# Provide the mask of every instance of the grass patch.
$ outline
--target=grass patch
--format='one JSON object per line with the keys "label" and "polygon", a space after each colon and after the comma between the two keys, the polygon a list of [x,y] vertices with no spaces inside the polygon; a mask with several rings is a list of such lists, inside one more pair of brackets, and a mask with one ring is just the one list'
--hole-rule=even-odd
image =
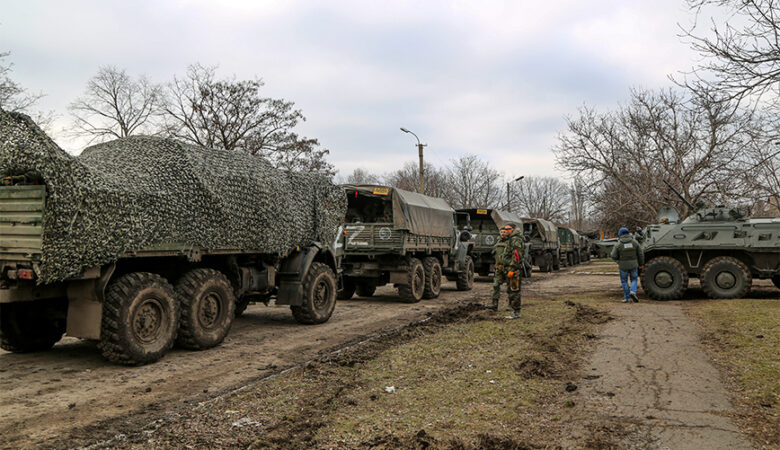
{"label": "grass patch", "polygon": [[591,305],[599,301],[577,294],[575,303],[566,299],[536,299],[526,302],[522,319],[509,321],[503,319],[504,313],[493,313],[471,306],[373,341],[291,371],[196,411],[159,429],[152,440],[143,435],[143,446],[191,446],[206,445],[301,448],[306,447],[348,447],[521,448],[545,446],[557,436],[540,434],[540,422],[545,422],[547,433],[555,411],[566,407],[565,381],[576,381],[579,359],[586,353],[595,328],[611,318],[608,314]]}
{"label": "grass patch", "polygon": [[688,312],[701,323],[703,330],[703,342],[716,361],[727,370],[731,384],[737,388],[736,402],[741,411],[739,419],[751,435],[762,445],[780,446],[780,378],[780,359],[778,353],[780,346],[780,305],[777,300],[739,299],[740,300],[696,302],[687,307]]}

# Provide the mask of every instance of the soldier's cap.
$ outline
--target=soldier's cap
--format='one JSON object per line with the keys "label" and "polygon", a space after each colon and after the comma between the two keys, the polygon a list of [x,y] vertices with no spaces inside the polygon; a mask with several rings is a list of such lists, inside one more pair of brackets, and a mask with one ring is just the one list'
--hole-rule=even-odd
{"label": "soldier's cap", "polygon": [[510,229],[514,230],[516,227],[517,226],[513,223],[509,222],[510,223],[506,223],[502,228],[503,229]]}

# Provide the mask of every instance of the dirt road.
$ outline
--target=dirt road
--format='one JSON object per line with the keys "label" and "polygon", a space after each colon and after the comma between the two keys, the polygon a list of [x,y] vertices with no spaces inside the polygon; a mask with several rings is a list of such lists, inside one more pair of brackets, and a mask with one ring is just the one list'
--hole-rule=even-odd
{"label": "dirt road", "polygon": [[425,318],[430,312],[458,302],[489,298],[490,283],[476,283],[473,291],[458,292],[453,283],[445,282],[440,298],[413,304],[400,303],[390,287],[380,288],[375,297],[339,301],[332,318],[325,324],[314,326],[299,325],[294,321],[288,307],[251,306],[243,316],[237,319],[224,343],[216,348],[200,352],[176,350],[157,363],[140,367],[125,367],[113,365],[102,359],[94,343],[66,338],[48,352],[32,354],[12,354],[0,350],[0,437],[0,447],[29,447],[61,438],[73,429],[103,423],[100,434],[112,434],[110,419],[119,418],[143,423],[162,410],[188,406],[316,357],[320,353]]}

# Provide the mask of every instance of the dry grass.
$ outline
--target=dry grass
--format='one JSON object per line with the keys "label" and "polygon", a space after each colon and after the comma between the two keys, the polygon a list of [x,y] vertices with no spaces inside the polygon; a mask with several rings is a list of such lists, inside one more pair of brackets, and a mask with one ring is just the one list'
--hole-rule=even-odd
{"label": "dry grass", "polygon": [[737,300],[696,302],[689,304],[687,310],[702,325],[703,341],[716,362],[727,371],[729,381],[737,392],[735,402],[739,408],[740,414],[739,420],[761,445],[780,446],[780,415],[778,411],[780,404],[780,359],[778,355],[780,348],[780,305],[777,299],[741,299]]}
{"label": "dry grass", "polygon": [[[434,318],[427,324],[406,329],[397,334],[358,346],[335,357],[326,358],[267,381],[173,421],[155,432],[153,439],[133,440],[140,447],[213,445],[263,447],[386,447],[478,448],[482,447],[521,448],[543,445],[557,437],[539,435],[550,430],[549,423],[556,421],[555,410],[569,406],[564,382],[577,380],[577,366],[596,327],[611,317],[588,304],[600,303],[596,296],[576,295],[576,301],[537,299],[526,302],[522,320],[503,320],[504,313],[495,313],[468,307],[443,320]],[[241,419],[245,426],[233,426]]]}

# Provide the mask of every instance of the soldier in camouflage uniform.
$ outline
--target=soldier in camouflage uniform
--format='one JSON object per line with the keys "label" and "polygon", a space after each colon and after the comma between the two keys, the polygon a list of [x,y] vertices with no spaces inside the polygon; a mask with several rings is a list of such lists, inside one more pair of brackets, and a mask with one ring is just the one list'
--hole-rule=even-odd
{"label": "soldier in camouflage uniform", "polygon": [[525,240],[520,232],[515,230],[516,226],[508,222],[500,231],[501,237],[494,246],[493,251],[495,258],[495,264],[492,303],[492,308],[497,310],[500,296],[501,284],[506,283],[510,306],[514,312],[506,318],[512,319],[520,317],[521,301],[521,274],[523,269]]}

